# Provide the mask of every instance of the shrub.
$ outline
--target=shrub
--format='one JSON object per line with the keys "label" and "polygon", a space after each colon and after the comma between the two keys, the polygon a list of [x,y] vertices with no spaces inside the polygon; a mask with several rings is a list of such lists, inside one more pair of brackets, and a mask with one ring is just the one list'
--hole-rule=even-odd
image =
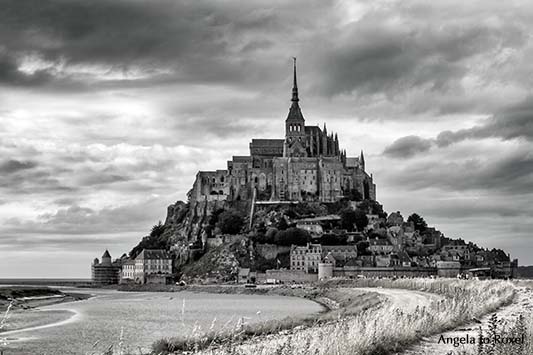
{"label": "shrub", "polygon": [[223,234],[238,234],[241,230],[244,225],[244,220],[242,216],[237,211],[233,210],[229,210],[221,213],[218,217],[217,227],[219,228]]}
{"label": "shrub", "polygon": [[297,228],[292,227],[287,229],[283,231],[278,231],[275,236],[275,244],[280,245],[286,246],[295,245],[305,245],[312,239],[307,231]]}

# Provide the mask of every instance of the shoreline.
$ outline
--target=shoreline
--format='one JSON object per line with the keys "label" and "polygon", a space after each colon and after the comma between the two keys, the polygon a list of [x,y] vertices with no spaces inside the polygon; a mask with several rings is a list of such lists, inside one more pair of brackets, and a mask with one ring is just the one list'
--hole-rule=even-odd
{"label": "shoreline", "polygon": [[24,332],[37,330],[60,326],[74,322],[82,315],[77,311],[73,309],[63,309],[61,310],[35,310],[38,312],[58,312],[62,311],[71,313],[70,317],[64,319],[49,323],[41,324],[33,326],[24,326],[19,328],[11,329],[5,331],[1,331],[0,334],[2,336],[10,335],[19,333]]}
{"label": "shoreline", "polygon": [[[291,297],[296,297],[315,302],[322,307],[322,311],[298,318],[287,317],[277,320],[272,320],[245,326],[240,330],[238,335],[239,341],[245,341],[252,338],[257,340],[266,339],[274,335],[287,334],[321,324],[327,324],[341,317],[350,316],[378,307],[386,302],[386,298],[374,292],[354,290],[348,293],[335,287],[305,286],[295,288],[288,286],[281,286],[246,288],[242,285],[195,285],[181,286],[165,285],[169,287],[158,287],[156,291],[151,287],[129,287],[118,291],[131,292],[178,292],[182,291],[203,293],[224,294],[240,294]],[[201,348],[219,345],[230,337],[234,337],[234,334],[219,333],[215,332],[203,335],[199,342],[194,343],[189,339],[183,339],[179,337],[158,340],[153,343],[153,348],[156,353],[170,349],[185,351],[193,350],[192,346]]]}
{"label": "shoreline", "polygon": [[[2,299],[0,299],[0,319],[4,318],[7,319],[14,314],[23,314],[23,319],[19,324],[8,321],[7,325],[0,332],[0,336],[4,336],[21,332],[52,327],[69,323],[74,321],[81,316],[77,311],[69,308],[53,310],[44,310],[39,308],[52,305],[82,301],[93,297],[94,295],[86,293],[72,292],[63,292],[50,288],[13,287],[3,289]],[[51,319],[44,323],[40,321],[47,318],[36,316],[47,312],[52,313]],[[63,314],[69,312],[69,317],[59,317]],[[18,297],[9,297],[9,295]],[[9,312],[5,312],[9,308]]]}
{"label": "shoreline", "polygon": [[181,292],[183,291],[196,293],[201,292],[215,294],[233,294],[256,295],[273,296],[292,297],[296,297],[312,301],[318,304],[323,308],[318,314],[326,313],[332,310],[339,308],[339,303],[320,294],[330,288],[322,288],[316,285],[308,285],[296,288],[284,285],[266,286],[261,286],[254,288],[247,288],[242,285],[215,285],[198,285],[194,284],[185,286],[165,285],[119,285],[116,291],[127,292]]}

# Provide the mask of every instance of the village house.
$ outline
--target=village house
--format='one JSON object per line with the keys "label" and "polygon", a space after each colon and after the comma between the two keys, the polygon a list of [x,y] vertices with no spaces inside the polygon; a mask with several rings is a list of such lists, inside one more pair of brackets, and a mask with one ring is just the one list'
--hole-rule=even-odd
{"label": "village house", "polygon": [[394,247],[388,240],[384,239],[379,239],[375,238],[377,239],[369,239],[368,242],[369,243],[368,250],[373,254],[378,254],[387,255],[393,252],[394,251]]}
{"label": "village house", "polygon": [[150,283],[165,284],[172,275],[172,258],[168,252],[164,250],[158,249],[151,250],[147,249],[143,249],[139,255],[135,259],[135,282],[141,284]]}
{"label": "village house", "polygon": [[122,267],[121,280],[120,282],[123,283],[134,282],[135,278],[135,260],[133,259],[128,259],[123,263]]}
{"label": "village house", "polygon": [[341,266],[345,264],[348,260],[357,258],[357,247],[354,245],[338,245],[330,246],[322,245],[322,257],[324,258],[328,255],[335,259],[335,264]]}
{"label": "village house", "polygon": [[318,265],[321,261],[322,257],[322,246],[319,244],[315,244],[309,243],[305,246],[291,246],[290,255],[290,271],[303,271],[307,273],[314,273],[318,272]]}

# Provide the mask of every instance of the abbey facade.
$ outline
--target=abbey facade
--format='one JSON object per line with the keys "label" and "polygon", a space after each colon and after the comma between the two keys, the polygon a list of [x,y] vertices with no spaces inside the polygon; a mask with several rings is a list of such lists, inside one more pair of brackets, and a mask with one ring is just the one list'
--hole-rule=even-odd
{"label": "abbey facade", "polygon": [[322,129],[317,126],[306,126],[304,117],[300,109],[296,76],[296,65],[294,65],[294,82],[292,92],[292,103],[285,124],[285,139],[252,139],[249,156],[235,156],[228,162],[226,170],[206,171],[198,171],[193,187],[188,195],[190,201],[233,200],[242,200],[251,199],[255,196],[256,200],[281,201],[310,201],[333,202],[345,197],[357,195],[364,199],[376,200],[376,188],[372,176],[366,173],[364,156],[362,150],[359,157],[348,157],[345,150],[340,150],[337,134],[328,134],[325,123]]}

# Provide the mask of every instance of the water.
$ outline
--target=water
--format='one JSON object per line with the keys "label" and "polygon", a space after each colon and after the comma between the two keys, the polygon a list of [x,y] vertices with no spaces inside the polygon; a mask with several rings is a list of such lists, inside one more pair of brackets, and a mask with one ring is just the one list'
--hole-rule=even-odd
{"label": "water", "polygon": [[[119,292],[111,290],[90,290],[96,297],[83,301],[47,306],[38,310],[14,313],[10,321],[23,322],[27,316],[30,328],[20,331],[0,333],[0,337],[9,337],[7,346],[0,346],[4,351],[4,355],[36,354],[57,355],[100,353],[111,346],[118,347],[122,335],[124,347],[137,354],[149,350],[152,343],[158,339],[207,331],[211,328],[232,330],[239,322],[254,323],[272,319],[282,319],[288,316],[299,317],[318,312],[323,308],[317,304],[307,300],[289,297],[251,295],[238,295],[180,292],[175,293]],[[40,321],[34,322],[37,317]]]}

